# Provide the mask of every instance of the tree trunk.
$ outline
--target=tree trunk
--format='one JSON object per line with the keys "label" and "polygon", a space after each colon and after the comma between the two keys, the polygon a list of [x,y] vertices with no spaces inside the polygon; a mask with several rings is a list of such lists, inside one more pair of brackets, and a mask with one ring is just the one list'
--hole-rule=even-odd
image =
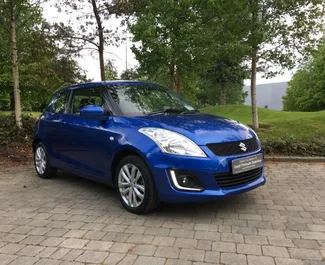
{"label": "tree trunk", "polygon": [[10,0],[10,22],[11,44],[11,57],[12,61],[13,81],[13,86],[15,114],[16,123],[19,128],[22,128],[21,109],[21,102],[19,86],[19,75],[18,60],[17,45],[16,34],[15,13],[15,5],[14,0]]}
{"label": "tree trunk", "polygon": [[181,90],[181,84],[182,86],[181,81],[181,76],[179,67],[177,65],[176,72],[176,82],[177,94],[179,94],[180,96]]}
{"label": "tree trunk", "polygon": [[254,130],[258,130],[259,129],[258,114],[257,106],[256,93],[256,84],[257,64],[257,53],[256,49],[253,49],[252,55],[251,76],[251,96],[252,116],[252,126]]}
{"label": "tree trunk", "polygon": [[219,99],[220,105],[226,105],[226,100],[227,96],[226,91],[226,83],[224,82],[221,83],[220,92],[220,101]]}
{"label": "tree trunk", "polygon": [[169,68],[170,84],[170,86],[169,84],[171,90],[174,90],[175,85],[174,81],[175,69],[174,63],[172,62],[169,67]]}
{"label": "tree trunk", "polygon": [[105,70],[104,51],[104,36],[102,24],[100,16],[98,10],[96,2],[96,0],[92,0],[91,2],[92,2],[93,11],[95,16],[98,29],[99,39],[99,45],[98,49],[99,55],[100,68],[101,80],[104,81],[105,81]]}

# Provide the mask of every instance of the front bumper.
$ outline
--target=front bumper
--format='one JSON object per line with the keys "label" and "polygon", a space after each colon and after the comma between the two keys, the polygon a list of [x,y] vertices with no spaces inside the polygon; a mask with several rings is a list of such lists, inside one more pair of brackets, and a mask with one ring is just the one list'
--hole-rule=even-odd
{"label": "front bumper", "polygon": [[[200,146],[208,156],[207,158],[202,158],[181,156],[165,154],[160,152],[148,156],[149,163],[152,171],[156,186],[160,200],[166,202],[173,202],[177,203],[188,202],[204,202],[216,200],[223,197],[243,193],[265,184],[264,167],[260,176],[252,182],[239,186],[227,188],[219,188],[215,176],[216,174],[229,173],[231,172],[231,161],[235,159],[246,157],[253,155],[262,153],[262,150],[251,153],[238,156],[224,157],[216,157],[206,146]],[[170,169],[177,170],[183,170],[190,171],[204,186],[204,191],[182,191],[175,188],[171,181],[169,173]]]}

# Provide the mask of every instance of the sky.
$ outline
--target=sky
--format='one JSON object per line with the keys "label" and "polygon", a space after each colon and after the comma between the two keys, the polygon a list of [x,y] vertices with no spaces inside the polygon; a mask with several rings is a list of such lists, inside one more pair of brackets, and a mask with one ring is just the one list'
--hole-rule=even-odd
{"label": "sky", "polygon": [[[128,68],[134,67],[138,65],[138,63],[135,57],[130,48],[132,46],[132,42],[131,37],[129,32],[128,37],[128,41],[123,43],[117,47],[115,46],[111,46],[105,47],[105,60],[110,59],[114,61],[114,64],[117,69],[119,74],[126,69],[126,60]],[[86,71],[87,77],[96,81],[100,81],[99,61],[96,53],[91,54],[87,51],[83,51],[80,58],[77,59],[81,68]],[[56,8],[51,6],[50,2],[45,2],[43,7],[45,19],[50,22],[68,22],[69,17],[63,13],[57,12]],[[294,73],[293,71],[285,71],[283,75],[279,75],[273,78],[269,79],[262,78],[258,73],[257,77],[257,84],[261,84],[279,82],[284,82],[289,81]],[[113,17],[108,21],[111,29],[120,28],[118,29],[122,32],[120,25],[121,20],[117,18]],[[245,85],[250,85],[250,80],[245,80]]]}

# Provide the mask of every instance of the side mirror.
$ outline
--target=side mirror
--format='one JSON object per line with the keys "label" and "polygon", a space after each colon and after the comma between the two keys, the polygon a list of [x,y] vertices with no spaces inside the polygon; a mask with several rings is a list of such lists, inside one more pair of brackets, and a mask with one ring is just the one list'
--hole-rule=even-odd
{"label": "side mirror", "polygon": [[104,115],[104,109],[102,107],[95,105],[86,105],[80,109],[80,116],[86,118],[100,119],[99,120],[103,119]]}

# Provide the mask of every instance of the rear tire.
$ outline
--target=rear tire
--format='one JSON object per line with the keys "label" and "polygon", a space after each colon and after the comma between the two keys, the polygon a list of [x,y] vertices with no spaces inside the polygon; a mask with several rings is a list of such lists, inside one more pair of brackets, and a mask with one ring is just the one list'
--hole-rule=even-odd
{"label": "rear tire", "polygon": [[131,155],[123,158],[120,162],[117,168],[115,180],[115,186],[117,190],[119,198],[123,206],[129,211],[136,214],[143,214],[151,211],[155,209],[159,204],[159,200],[156,189],[154,181],[150,170],[143,160],[139,156]]}
{"label": "rear tire", "polygon": [[52,177],[56,175],[57,169],[54,168],[50,165],[49,160],[48,154],[44,145],[41,142],[36,145],[34,155],[34,164],[36,172],[40,178],[45,179],[51,178]]}

